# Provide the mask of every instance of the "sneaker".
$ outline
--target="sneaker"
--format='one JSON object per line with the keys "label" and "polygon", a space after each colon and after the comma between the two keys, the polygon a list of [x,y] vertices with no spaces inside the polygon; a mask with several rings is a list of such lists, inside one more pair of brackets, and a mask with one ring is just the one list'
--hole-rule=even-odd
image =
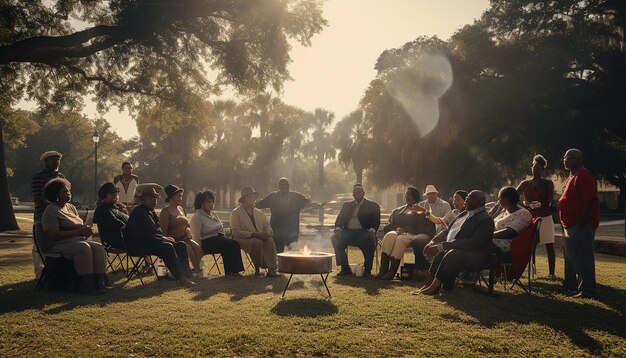
{"label": "sneaker", "polygon": [[266,277],[273,278],[281,277],[282,276],[275,271],[269,271],[266,273]]}

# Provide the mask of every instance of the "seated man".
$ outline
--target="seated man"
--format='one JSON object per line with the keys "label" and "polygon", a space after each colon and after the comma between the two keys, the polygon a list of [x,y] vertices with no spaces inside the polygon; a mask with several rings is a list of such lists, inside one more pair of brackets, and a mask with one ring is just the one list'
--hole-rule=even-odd
{"label": "seated man", "polygon": [[94,213],[94,223],[98,225],[98,230],[100,234],[100,240],[105,247],[120,250],[125,250],[125,245],[123,239],[123,231],[128,221],[128,213],[123,205],[118,203],[120,189],[116,187],[113,183],[107,182],[100,187],[98,191],[98,196],[102,202],[96,209]]}
{"label": "seated man", "polygon": [[370,239],[369,232],[376,233],[380,225],[380,206],[374,202],[364,198],[365,192],[361,184],[355,184],[353,188],[353,194],[354,200],[343,204],[335,222],[334,234],[331,239],[336,256],[337,265],[341,267],[341,271],[337,274],[340,276],[352,274],[348,261],[346,250],[349,245],[358,246],[363,253],[365,261],[364,276],[370,276],[376,247],[375,241]]}
{"label": "seated man", "polygon": [[190,280],[191,274],[189,267],[187,251],[185,244],[181,242],[175,242],[173,238],[163,236],[158,217],[154,209],[155,209],[159,195],[153,186],[144,186],[139,193],[139,200],[140,204],[133,209],[130,215],[126,228],[126,235],[124,235],[128,254],[134,256],[155,255],[163,259],[165,264],[176,279],[179,285],[187,288],[196,284]]}
{"label": "seated man", "polygon": [[447,229],[436,235],[424,249],[424,256],[434,257],[429,271],[431,275],[432,281],[419,290],[415,290],[410,294],[417,294],[434,295],[439,293],[442,288],[447,291],[454,289],[456,277],[464,270],[473,271],[479,270],[487,263],[492,244],[492,239],[494,231],[494,221],[485,210],[485,192],[474,190],[468,195],[466,203],[466,210],[450,223]]}

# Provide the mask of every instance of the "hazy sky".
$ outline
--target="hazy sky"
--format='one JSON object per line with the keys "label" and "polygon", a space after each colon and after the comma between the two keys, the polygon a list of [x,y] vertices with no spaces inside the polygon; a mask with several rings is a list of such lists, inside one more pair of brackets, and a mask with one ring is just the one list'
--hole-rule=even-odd
{"label": "hazy sky", "polygon": [[[376,60],[382,51],[400,46],[422,35],[429,36],[436,35],[445,41],[459,28],[476,20],[488,6],[488,0],[326,0],[324,4],[324,16],[330,24],[320,33],[314,36],[310,47],[294,46],[291,53],[293,62],[289,67],[293,80],[284,84],[283,100],[288,104],[296,106],[308,111],[321,107],[334,112],[337,121],[355,109],[368,84],[374,77],[376,73],[373,68]],[[121,137],[129,138],[137,134],[135,122],[126,114],[113,109],[104,116]],[[91,117],[96,117],[95,105],[88,104],[84,112]]]}

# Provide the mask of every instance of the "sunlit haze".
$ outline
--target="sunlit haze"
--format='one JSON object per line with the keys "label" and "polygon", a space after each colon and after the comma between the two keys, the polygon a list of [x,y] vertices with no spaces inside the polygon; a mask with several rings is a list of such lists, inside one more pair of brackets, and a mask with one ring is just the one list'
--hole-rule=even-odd
{"label": "sunlit haze", "polygon": [[[295,44],[291,52],[292,62],[289,68],[293,80],[284,84],[283,99],[286,103],[310,111],[320,107],[334,112],[337,121],[355,109],[368,84],[374,77],[376,73],[374,69],[375,62],[382,51],[400,46],[420,36],[436,36],[446,41],[457,29],[476,20],[488,6],[488,0],[445,0],[435,1],[413,0],[330,0],[324,2],[324,15],[329,24],[321,33],[313,37],[311,47],[305,47]],[[128,138],[137,135],[136,125],[127,113],[119,113],[114,107],[105,117],[121,137]],[[94,105],[88,102],[84,111],[90,118],[98,115]]]}

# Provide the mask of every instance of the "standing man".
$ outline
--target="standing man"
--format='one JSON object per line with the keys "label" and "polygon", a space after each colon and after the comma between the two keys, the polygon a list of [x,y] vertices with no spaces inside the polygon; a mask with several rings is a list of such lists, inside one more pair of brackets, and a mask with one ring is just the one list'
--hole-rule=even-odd
{"label": "standing man", "polygon": [[[438,192],[434,185],[427,185],[425,191],[426,200],[422,201],[417,205],[424,208],[427,210],[427,215],[432,214],[438,217],[444,217],[451,209],[449,203],[443,200],[438,197]],[[436,233],[440,232],[446,228],[446,226],[442,224],[436,224]]]}
{"label": "standing man", "polygon": [[119,194],[119,201],[127,207],[131,207],[135,205],[134,197],[137,186],[139,182],[138,176],[132,174],[133,168],[129,162],[126,161],[122,163],[122,174],[115,176],[113,182],[116,187],[120,189]]}
{"label": "standing man", "polygon": [[571,172],[566,183],[561,197],[558,202],[558,207],[561,223],[565,230],[564,243],[564,254],[565,268],[563,286],[564,291],[576,292],[574,298],[592,298],[596,297],[595,263],[593,249],[593,242],[596,230],[599,224],[599,201],[596,180],[588,169],[583,166],[583,153],[577,149],[569,149],[565,154],[563,160],[565,168]]}
{"label": "standing man", "polygon": [[[45,199],[43,195],[43,189],[45,185],[50,179],[57,178],[65,178],[64,175],[59,172],[60,162],[62,155],[60,152],[54,151],[47,151],[40,156],[40,160],[44,163],[44,169],[34,175],[31,181],[31,191],[34,204],[34,211],[33,240],[36,239],[37,232],[36,227],[41,221],[42,216],[45,209],[49,204]],[[37,280],[40,277],[43,266],[40,255],[34,243],[33,242],[32,254],[33,258],[34,270]],[[44,233],[41,231],[40,235]]]}
{"label": "standing man", "polygon": [[273,239],[278,253],[283,252],[285,245],[289,246],[292,243],[298,241],[299,231],[299,215],[301,210],[308,206],[312,206],[319,207],[320,204],[304,197],[305,196],[297,192],[289,191],[290,185],[288,179],[283,177],[278,180],[278,190],[269,194],[264,198],[256,203],[256,207],[260,209],[269,208],[271,212],[270,225],[273,231]]}
{"label": "standing man", "polygon": [[337,265],[341,266],[341,270],[338,274],[338,276],[350,275],[352,272],[349,266],[346,250],[349,245],[359,246],[364,256],[365,263],[364,272],[364,277],[370,276],[375,252],[376,245],[375,240],[371,240],[369,234],[373,232],[374,236],[380,225],[380,206],[376,203],[365,198],[365,192],[362,184],[355,184],[353,187],[353,194],[354,200],[343,204],[335,222],[334,234],[331,239],[336,256]]}

